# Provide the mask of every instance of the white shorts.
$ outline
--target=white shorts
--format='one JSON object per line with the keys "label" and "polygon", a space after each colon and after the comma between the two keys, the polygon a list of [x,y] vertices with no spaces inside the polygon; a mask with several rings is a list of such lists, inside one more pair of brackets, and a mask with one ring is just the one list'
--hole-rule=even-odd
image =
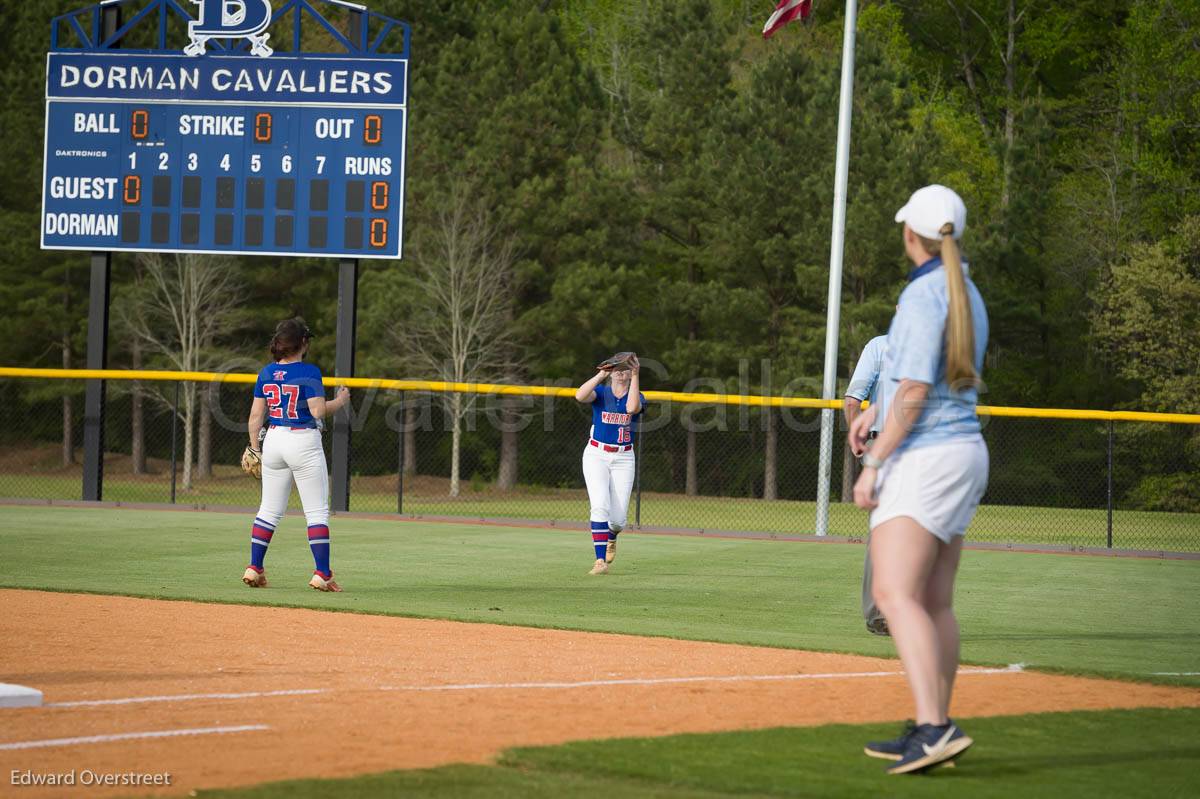
{"label": "white shorts", "polygon": [[869,523],[872,530],[886,521],[899,517],[910,517],[944,543],[950,543],[953,537],[964,535],[987,486],[989,467],[988,450],[981,436],[975,439],[908,449],[887,459],[879,473],[876,485],[878,505],[871,513]]}

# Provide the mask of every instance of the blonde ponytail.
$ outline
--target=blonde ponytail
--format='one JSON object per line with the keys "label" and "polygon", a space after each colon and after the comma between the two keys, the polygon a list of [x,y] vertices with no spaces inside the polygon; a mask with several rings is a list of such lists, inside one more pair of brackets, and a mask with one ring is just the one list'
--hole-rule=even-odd
{"label": "blonde ponytail", "polygon": [[945,333],[946,379],[951,389],[956,391],[976,387],[981,383],[974,365],[975,346],[972,313],[963,273],[961,257],[957,243],[953,237],[954,229],[952,223],[946,223],[939,231],[941,235],[940,251],[946,275],[948,294],[948,312]]}

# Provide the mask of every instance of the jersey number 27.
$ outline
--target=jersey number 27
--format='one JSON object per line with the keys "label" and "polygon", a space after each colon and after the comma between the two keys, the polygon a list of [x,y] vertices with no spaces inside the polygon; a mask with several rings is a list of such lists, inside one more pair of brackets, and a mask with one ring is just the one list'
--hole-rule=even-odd
{"label": "jersey number 27", "polygon": [[291,385],[263,384],[263,392],[268,402],[270,418],[277,419],[285,418],[285,411],[282,398],[286,397],[287,402],[286,413],[286,418],[294,420],[298,418],[297,406],[300,390],[298,386]]}

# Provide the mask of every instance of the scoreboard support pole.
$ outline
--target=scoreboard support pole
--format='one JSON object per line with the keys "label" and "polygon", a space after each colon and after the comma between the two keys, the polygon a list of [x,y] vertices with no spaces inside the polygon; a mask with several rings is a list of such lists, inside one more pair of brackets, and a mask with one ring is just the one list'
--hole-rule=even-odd
{"label": "scoreboard support pole", "polygon": [[[84,454],[82,499],[86,501],[100,501],[103,497],[104,422],[106,399],[106,380],[87,380],[86,385],[84,419]],[[88,369],[106,369],[110,302],[111,252],[93,252],[91,256],[88,332],[86,363]]]}
{"label": "scoreboard support pole", "polygon": [[[350,377],[354,375],[356,339],[357,293],[359,261],[355,259],[347,259],[339,261],[335,364],[335,375],[339,377]],[[351,408],[347,406],[334,415],[332,439],[332,482],[331,491],[332,509],[337,512],[349,512],[350,495],[351,429]]]}
{"label": "scoreboard support pole", "polygon": [[[335,361],[335,376],[349,377],[354,376],[357,320],[358,259],[343,259],[339,261]],[[331,498],[332,509],[336,512],[348,512],[350,499],[351,431],[351,407],[347,407],[335,414],[333,421],[332,446],[332,475]],[[363,15],[360,10],[350,13],[348,36],[352,42],[359,42],[363,37]]]}
{"label": "scoreboard support pole", "polygon": [[[106,381],[89,379],[86,383],[84,410],[84,452],[82,498],[86,501],[101,501],[103,497],[104,426],[106,403]],[[91,254],[86,365],[88,369],[107,369],[112,252],[98,252]],[[114,35],[120,26],[120,7],[110,6],[103,9],[101,18],[102,36],[106,39]]]}

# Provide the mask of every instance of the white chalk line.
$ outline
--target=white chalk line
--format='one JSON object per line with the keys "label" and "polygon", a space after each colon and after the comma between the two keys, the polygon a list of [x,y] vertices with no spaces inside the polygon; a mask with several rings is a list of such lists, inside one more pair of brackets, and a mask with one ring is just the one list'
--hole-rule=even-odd
{"label": "white chalk line", "polygon": [[268,725],[243,725],[239,726],[200,728],[126,733],[28,741],[0,744],[0,750],[19,750],[80,745],[140,739],[148,739],[232,733],[269,730]]}
{"label": "white chalk line", "polygon": [[[904,671],[879,671],[873,672],[820,673],[814,674],[752,675],[709,676],[617,679],[562,682],[484,683],[455,684],[426,686],[381,686],[378,691],[407,691],[422,692],[445,691],[554,689],[566,689],[632,685],[636,686],[716,682],[720,683],[739,682],[795,681],[857,678],[871,678],[903,676]],[[1013,664],[1005,668],[983,669],[964,669],[959,671],[959,675],[987,675],[1020,673],[1024,671],[1022,664]]]}
{"label": "white chalk line", "polygon": [[1150,675],[1155,676],[1200,676],[1200,672],[1151,672]]}
{"label": "white chalk line", "polygon": [[[353,688],[337,689],[342,691],[419,692],[481,690],[571,689],[610,686],[635,686],[676,684],[856,679],[903,676],[904,671],[876,671],[872,672],[848,672],[765,675],[741,675],[611,679],[561,682],[480,683],[402,686],[379,686],[362,689]],[[166,695],[45,703],[42,708],[71,708],[139,704],[145,703],[238,700],[288,696],[305,696],[331,693],[336,689],[288,689],[286,690],[228,693]],[[972,668],[959,670],[959,675],[987,675],[1020,673],[1024,671],[1023,664],[1013,664],[1003,668]]]}
{"label": "white chalk line", "polygon": [[234,700],[281,696],[307,695],[327,693],[328,689],[295,689],[253,692],[196,694],[148,696],[109,699],[68,701],[64,702],[45,703],[43,707],[63,708],[76,707],[123,705],[129,704],[213,700]]}

